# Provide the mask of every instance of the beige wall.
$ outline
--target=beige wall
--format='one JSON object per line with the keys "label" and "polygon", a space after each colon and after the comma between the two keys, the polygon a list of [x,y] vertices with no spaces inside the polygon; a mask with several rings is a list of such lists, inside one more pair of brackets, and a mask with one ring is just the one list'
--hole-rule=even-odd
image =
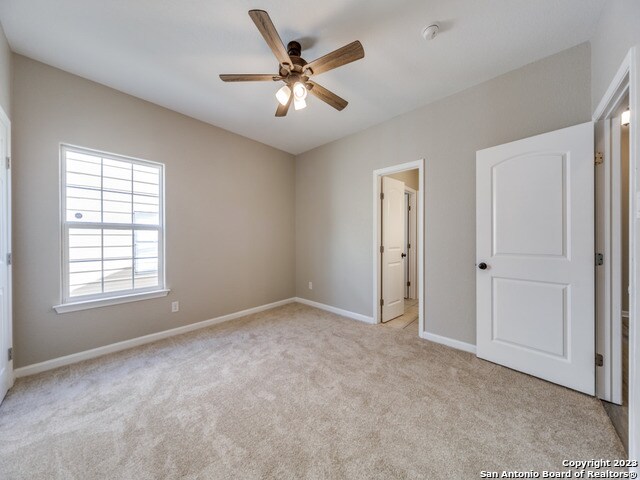
{"label": "beige wall", "polygon": [[[14,278],[14,345],[18,367],[288,298],[294,296],[294,156],[15,54],[14,58],[13,122]],[[60,315],[51,308],[60,301],[59,142],[68,143],[161,162],[166,165],[166,265],[168,285],[172,290],[168,297]],[[170,314],[170,301],[180,300],[180,313]]]}
{"label": "beige wall", "polygon": [[413,170],[409,170],[389,175],[388,176],[395,179],[399,180],[405,183],[405,185],[415,190],[419,190],[419,170],[415,169]]}
{"label": "beige wall", "polygon": [[8,43],[1,25],[0,26],[0,105],[10,119],[11,117],[11,99],[12,77],[12,55]]}
{"label": "beige wall", "polygon": [[640,0],[607,0],[591,40],[592,80],[592,111],[597,107],[629,49],[636,45],[640,45]]}
{"label": "beige wall", "polygon": [[[372,171],[376,169],[422,158],[426,158],[425,185],[425,297],[427,312],[426,331],[475,344],[475,154],[477,150],[590,120],[590,49],[588,44],[582,44],[371,128],[300,155],[296,161],[296,289],[298,296],[366,315],[372,315],[372,227]],[[313,281],[314,290],[307,290],[308,281]]]}

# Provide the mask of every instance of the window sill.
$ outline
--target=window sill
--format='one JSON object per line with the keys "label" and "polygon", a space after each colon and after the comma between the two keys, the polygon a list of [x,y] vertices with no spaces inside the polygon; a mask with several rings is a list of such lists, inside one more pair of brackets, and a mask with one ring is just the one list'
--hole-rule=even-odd
{"label": "window sill", "polygon": [[75,302],[62,304],[54,306],[53,309],[59,314],[108,306],[126,303],[150,299],[163,297],[167,296],[170,291],[169,289],[162,289],[149,292],[145,292],[100,299]]}

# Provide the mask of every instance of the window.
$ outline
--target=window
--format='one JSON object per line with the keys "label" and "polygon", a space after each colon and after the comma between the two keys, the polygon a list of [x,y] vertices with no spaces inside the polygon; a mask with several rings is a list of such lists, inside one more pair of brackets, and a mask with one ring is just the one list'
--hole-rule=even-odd
{"label": "window", "polygon": [[63,145],[61,151],[61,174],[63,253],[63,304],[113,298],[147,292],[164,290],[163,164],[157,163]]}

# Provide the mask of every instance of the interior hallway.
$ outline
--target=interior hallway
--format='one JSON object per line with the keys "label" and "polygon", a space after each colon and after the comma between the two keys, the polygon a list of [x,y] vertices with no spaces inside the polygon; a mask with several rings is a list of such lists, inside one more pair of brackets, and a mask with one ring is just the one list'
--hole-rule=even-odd
{"label": "interior hallway", "polygon": [[397,329],[403,329],[408,328],[418,330],[419,306],[419,299],[412,299],[404,298],[404,307],[405,313],[398,317],[382,324],[386,327]]}

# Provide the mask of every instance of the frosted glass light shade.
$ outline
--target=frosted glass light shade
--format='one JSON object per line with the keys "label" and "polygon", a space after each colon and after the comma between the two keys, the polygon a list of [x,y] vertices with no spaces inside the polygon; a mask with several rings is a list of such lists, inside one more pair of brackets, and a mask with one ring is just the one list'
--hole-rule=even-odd
{"label": "frosted glass light shade", "polygon": [[288,102],[291,95],[291,92],[290,88],[286,85],[285,85],[279,89],[276,93],[276,97],[278,101],[281,105],[286,106]]}
{"label": "frosted glass light shade", "polygon": [[296,82],[293,87],[294,100],[295,99],[303,100],[306,98],[307,94],[307,90],[305,86],[300,82]]}
{"label": "frosted glass light shade", "polygon": [[295,97],[295,94],[294,97],[294,109],[296,110],[300,110],[306,107],[307,105],[305,99],[303,98],[300,99]]}
{"label": "frosted glass light shade", "polygon": [[626,126],[630,124],[630,110],[627,110],[623,112],[621,116],[621,124],[622,126]]}

